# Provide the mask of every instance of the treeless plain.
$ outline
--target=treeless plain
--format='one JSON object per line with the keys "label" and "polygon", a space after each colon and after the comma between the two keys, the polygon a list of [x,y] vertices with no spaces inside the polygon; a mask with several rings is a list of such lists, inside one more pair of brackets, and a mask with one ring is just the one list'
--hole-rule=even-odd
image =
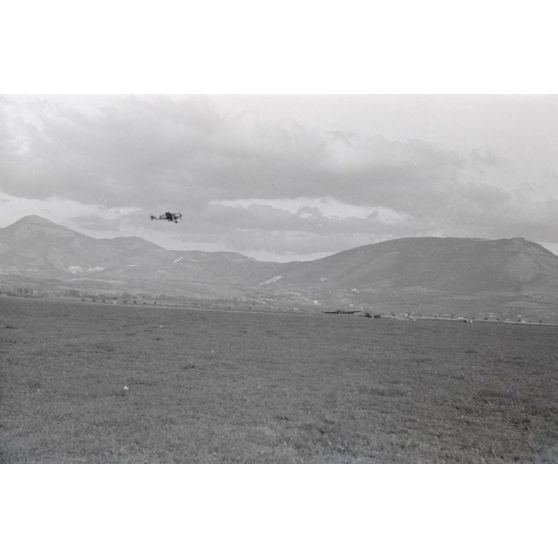
{"label": "treeless plain", "polygon": [[81,303],[49,302],[4,297],[0,299],[0,460],[5,463],[553,463],[558,462],[558,327],[481,322],[471,324],[438,320],[406,321],[335,315],[210,311]]}

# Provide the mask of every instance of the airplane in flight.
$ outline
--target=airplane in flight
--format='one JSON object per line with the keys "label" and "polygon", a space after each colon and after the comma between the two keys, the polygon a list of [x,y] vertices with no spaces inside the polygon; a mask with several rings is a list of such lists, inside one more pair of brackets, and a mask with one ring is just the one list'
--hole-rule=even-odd
{"label": "airplane in flight", "polygon": [[182,214],[179,212],[174,213],[172,212],[168,212],[168,211],[158,216],[152,215],[150,216],[151,220],[165,220],[169,222],[174,222],[176,225],[178,222],[178,220],[182,218]]}

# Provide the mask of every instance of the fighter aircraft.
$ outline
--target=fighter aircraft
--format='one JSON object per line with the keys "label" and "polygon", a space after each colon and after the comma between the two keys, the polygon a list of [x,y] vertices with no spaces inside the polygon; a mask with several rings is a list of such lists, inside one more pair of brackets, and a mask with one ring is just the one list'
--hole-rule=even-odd
{"label": "fighter aircraft", "polygon": [[152,215],[150,216],[151,220],[166,220],[169,222],[174,222],[176,225],[178,222],[178,220],[182,218],[182,214],[179,212],[174,213],[172,212],[165,212],[165,213],[158,216]]}

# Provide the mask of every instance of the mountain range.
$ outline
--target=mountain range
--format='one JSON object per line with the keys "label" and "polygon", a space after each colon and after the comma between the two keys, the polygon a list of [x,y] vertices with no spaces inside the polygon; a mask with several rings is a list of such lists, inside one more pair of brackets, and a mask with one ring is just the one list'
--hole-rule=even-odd
{"label": "mountain range", "polygon": [[408,310],[425,312],[526,314],[547,317],[553,314],[558,303],[558,257],[538,244],[521,238],[492,240],[484,239],[423,237],[391,240],[343,251],[324,258],[303,262],[262,262],[234,252],[213,252],[168,250],[138,237],[121,237],[110,239],[95,239],[34,215],[23,218],[0,231],[0,286],[19,282],[58,289],[70,288],[85,292],[120,293],[124,292],[187,297],[197,299],[238,299],[272,307],[308,306],[322,308],[345,307],[373,307],[384,312]]}

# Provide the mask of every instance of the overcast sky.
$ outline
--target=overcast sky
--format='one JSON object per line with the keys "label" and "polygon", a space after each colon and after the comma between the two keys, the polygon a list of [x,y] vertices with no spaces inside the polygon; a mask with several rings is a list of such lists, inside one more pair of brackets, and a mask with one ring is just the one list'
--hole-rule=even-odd
{"label": "overcast sky", "polygon": [[[268,260],[310,259],[376,241],[409,236],[525,237],[558,251],[558,95],[554,96],[436,96],[47,96],[0,96],[0,228],[28,214],[37,214],[94,237],[138,235],[171,249],[229,250]],[[179,210],[185,215],[179,225],[149,220],[150,213]]]}

